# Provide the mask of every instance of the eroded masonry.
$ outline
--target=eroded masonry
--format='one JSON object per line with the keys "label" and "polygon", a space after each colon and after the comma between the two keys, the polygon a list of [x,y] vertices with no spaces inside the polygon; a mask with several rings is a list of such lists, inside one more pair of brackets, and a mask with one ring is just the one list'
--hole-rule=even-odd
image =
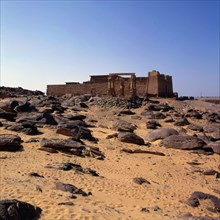
{"label": "eroded masonry", "polygon": [[111,73],[107,75],[91,75],[90,80],[82,83],[76,82],[66,82],[66,84],[52,85],[47,85],[47,94],[50,95],[57,96],[70,95],[75,96],[79,95],[90,94],[93,96],[101,96],[124,97],[137,97],[135,96],[144,97],[173,97],[173,91],[172,76],[161,74],[157,71],[154,70],[148,73],[148,77],[136,77],[135,73]]}

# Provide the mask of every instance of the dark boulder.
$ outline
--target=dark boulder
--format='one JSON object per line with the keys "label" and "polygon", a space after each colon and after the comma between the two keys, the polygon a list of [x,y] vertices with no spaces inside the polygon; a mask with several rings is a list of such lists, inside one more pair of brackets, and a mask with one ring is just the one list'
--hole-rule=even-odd
{"label": "dark boulder", "polygon": [[188,120],[186,118],[182,118],[178,120],[173,124],[176,126],[182,126],[189,125],[190,124]]}
{"label": "dark boulder", "polygon": [[74,125],[76,126],[69,126],[69,124],[62,124],[60,125],[59,125],[56,131],[56,133],[61,134],[66,136],[70,136],[74,139],[76,140],[85,139],[93,142],[97,142],[97,139],[93,137],[90,130],[89,129],[82,126]]}
{"label": "dark boulder", "polygon": [[55,184],[56,188],[57,189],[63,191],[72,193],[73,194],[80,194],[84,196],[88,196],[89,194],[82,190],[83,189],[78,188],[75,186],[71,184],[67,184],[59,182],[58,182]]}
{"label": "dark boulder", "polygon": [[0,134],[0,151],[17,151],[21,149],[22,149],[21,143],[22,141],[20,137],[16,135],[4,134]]}
{"label": "dark boulder", "polygon": [[211,148],[213,152],[220,155],[220,141],[216,141],[218,142],[211,142],[206,145],[205,148]]}
{"label": "dark boulder", "polygon": [[37,128],[38,127],[34,126],[32,123],[26,122],[21,123],[23,124],[15,124],[8,127],[7,128],[8,130],[17,131],[15,132],[20,132],[24,133],[28,135],[35,135],[40,133]]}
{"label": "dark boulder", "polygon": [[113,126],[113,130],[114,129],[118,131],[128,132],[132,132],[137,129],[137,126],[135,124],[122,120],[117,121]]}
{"label": "dark boulder", "polygon": [[6,111],[0,108],[0,118],[3,118],[9,121],[15,121],[16,116],[17,118],[17,113],[15,112],[10,111]]}
{"label": "dark boulder", "polygon": [[203,200],[211,200],[212,204],[212,207],[207,207],[207,209],[213,212],[220,212],[220,199],[218,197],[208,194],[201,192],[197,191],[193,193],[192,194],[188,200],[187,199],[187,204],[193,207],[198,207],[200,205],[200,201]]}
{"label": "dark boulder", "polygon": [[133,112],[129,109],[124,109],[126,110],[121,110],[119,113],[119,115],[133,115],[136,113],[134,112]]}
{"label": "dark boulder", "polygon": [[26,102],[23,104],[17,105],[14,110],[17,112],[27,112],[36,111],[36,108],[29,103],[30,102]]}
{"label": "dark boulder", "polygon": [[79,105],[81,108],[89,108],[88,105],[83,102],[80,102]]}
{"label": "dark boulder", "polygon": [[41,148],[47,148],[61,151],[67,153],[72,154],[78,156],[82,156],[83,154],[83,150],[85,150],[85,145],[84,145],[79,142],[69,139],[65,140],[61,139],[49,139],[43,138],[40,142]]}
{"label": "dark boulder", "polygon": [[161,126],[158,122],[154,120],[149,120],[151,121],[148,121],[146,125],[147,129],[157,129],[157,127],[161,127]]}
{"label": "dark boulder", "polygon": [[69,114],[64,117],[68,118],[70,120],[83,120],[87,117],[85,115],[79,114]]}
{"label": "dark boulder", "polygon": [[203,140],[193,136],[183,135],[172,135],[162,140],[161,145],[167,148],[172,148],[185,150],[202,149],[205,144],[205,142]]}
{"label": "dark boulder", "polygon": [[202,119],[202,114],[200,114],[197,110],[191,109],[190,110],[189,109],[185,115],[185,117],[195,118],[198,119]]}
{"label": "dark boulder", "polygon": [[118,137],[118,138],[121,142],[130,143],[136,144],[139,145],[143,145],[144,143],[144,139],[137,135],[133,133],[129,132],[119,132]]}
{"label": "dark boulder", "polygon": [[212,140],[220,140],[220,128],[219,124],[210,124],[205,126],[204,127],[204,131],[206,135],[207,136]]}
{"label": "dark boulder", "polygon": [[25,202],[13,199],[11,200],[1,200],[0,203],[0,219],[3,220],[34,220],[39,219],[41,214],[42,210],[41,208],[37,207]]}
{"label": "dark boulder", "polygon": [[194,131],[202,132],[203,131],[203,127],[195,124],[191,124],[186,128]]}
{"label": "dark boulder", "polygon": [[172,128],[160,128],[156,130],[148,133],[145,137],[145,140],[148,141],[155,141],[159,139],[163,139],[172,135],[177,135],[178,133],[179,132]]}

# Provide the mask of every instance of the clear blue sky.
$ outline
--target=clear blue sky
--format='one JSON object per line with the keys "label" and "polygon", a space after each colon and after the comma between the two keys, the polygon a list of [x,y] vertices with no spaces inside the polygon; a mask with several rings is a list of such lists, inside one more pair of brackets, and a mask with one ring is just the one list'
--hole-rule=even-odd
{"label": "clear blue sky", "polygon": [[169,1],[82,1],[7,1],[1,0],[1,86],[21,87],[36,90],[46,91],[46,84],[62,84],[69,81],[89,81],[89,75],[98,74],[107,74],[111,72],[135,72],[137,76],[147,76],[148,72],[155,69],[164,74],[172,75],[174,88],[180,95],[207,96],[219,96],[220,86],[220,65],[219,28],[220,24],[219,17],[220,3],[216,0],[198,1],[177,0]]}

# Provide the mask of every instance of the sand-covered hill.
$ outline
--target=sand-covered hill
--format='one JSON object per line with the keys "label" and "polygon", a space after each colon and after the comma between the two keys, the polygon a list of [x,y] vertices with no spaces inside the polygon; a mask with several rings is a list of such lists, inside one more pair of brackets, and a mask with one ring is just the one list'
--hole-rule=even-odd
{"label": "sand-covered hill", "polygon": [[[46,220],[59,219],[65,220],[76,219],[219,219],[220,213],[220,105],[209,103],[199,100],[193,100],[179,101],[171,99],[157,99],[144,101],[135,105],[126,100],[79,97],[70,98],[64,97],[59,99],[39,95],[37,96],[6,98],[1,100],[0,105],[0,196],[0,219],[9,219],[10,215],[26,216],[29,211],[31,216]],[[28,203],[40,209],[35,209],[23,204],[6,202],[5,199],[14,199]],[[137,108],[128,108],[132,106]]]}

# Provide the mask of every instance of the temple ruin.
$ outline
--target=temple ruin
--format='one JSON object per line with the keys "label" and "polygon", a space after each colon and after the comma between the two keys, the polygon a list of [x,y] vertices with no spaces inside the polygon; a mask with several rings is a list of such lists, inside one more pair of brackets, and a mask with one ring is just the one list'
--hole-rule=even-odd
{"label": "temple ruin", "polygon": [[123,97],[137,97],[135,96],[144,97],[173,97],[173,91],[172,76],[161,74],[158,71],[154,70],[149,72],[147,77],[136,77],[135,73],[110,73],[107,75],[91,75],[90,80],[82,83],[76,82],[66,82],[66,84],[52,85],[47,85],[47,95],[59,96],[68,95],[75,96],[79,95],[90,94],[93,96],[100,96]]}

